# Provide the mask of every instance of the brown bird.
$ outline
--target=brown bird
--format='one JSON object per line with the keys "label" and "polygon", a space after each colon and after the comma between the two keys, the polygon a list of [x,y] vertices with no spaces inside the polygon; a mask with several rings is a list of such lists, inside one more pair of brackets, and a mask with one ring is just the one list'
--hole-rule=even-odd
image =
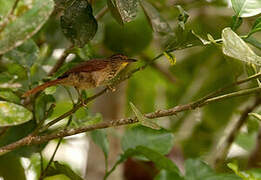
{"label": "brown bird", "polygon": [[121,54],[117,54],[108,58],[100,59],[92,59],[82,63],[71,69],[67,71],[62,75],[55,80],[49,81],[30,90],[23,94],[23,97],[27,97],[45,89],[50,86],[59,85],[74,86],[77,90],[93,88],[103,85],[108,85],[113,78],[130,63],[138,60],[133,59],[129,59],[128,57]]}

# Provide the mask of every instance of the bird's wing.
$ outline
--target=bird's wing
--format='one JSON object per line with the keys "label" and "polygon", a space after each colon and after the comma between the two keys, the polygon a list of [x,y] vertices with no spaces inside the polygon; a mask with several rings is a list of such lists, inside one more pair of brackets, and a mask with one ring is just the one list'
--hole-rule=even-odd
{"label": "bird's wing", "polygon": [[71,69],[67,71],[62,75],[59,78],[67,77],[70,73],[88,72],[96,71],[106,68],[106,67],[108,64],[109,63],[105,60],[101,60],[93,59],[95,60],[90,60],[79,64]]}

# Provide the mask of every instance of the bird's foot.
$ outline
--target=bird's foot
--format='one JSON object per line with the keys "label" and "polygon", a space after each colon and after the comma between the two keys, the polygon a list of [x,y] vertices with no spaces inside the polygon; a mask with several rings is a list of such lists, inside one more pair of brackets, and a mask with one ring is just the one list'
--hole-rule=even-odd
{"label": "bird's foot", "polygon": [[107,88],[111,91],[113,92],[117,90],[116,89],[114,86],[110,85],[108,85]]}

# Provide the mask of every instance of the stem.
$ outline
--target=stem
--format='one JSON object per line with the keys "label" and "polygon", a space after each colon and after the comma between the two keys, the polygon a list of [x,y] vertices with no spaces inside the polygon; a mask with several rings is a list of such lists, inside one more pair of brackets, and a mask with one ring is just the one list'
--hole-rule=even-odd
{"label": "stem", "polygon": [[[30,135],[26,137],[8,145],[0,148],[0,155],[1,155],[22,146],[36,144],[40,144],[49,141],[53,139],[69,136],[97,129],[100,129],[112,127],[125,125],[129,124],[133,124],[139,122],[137,118],[136,117],[134,118],[125,118],[118,120],[107,121],[96,124],[78,128],[61,130],[57,132],[54,132],[50,134],[38,135]],[[261,87],[257,87],[259,88],[255,88],[247,89],[227,94],[211,98],[210,98],[199,104],[198,103],[197,101],[183,105],[179,105],[167,110],[160,110],[150,113],[143,115],[146,117],[151,119],[156,118],[167,116],[175,115],[179,112],[191,110],[202,107],[210,103],[216,102],[234,97],[246,95],[254,93],[257,93],[261,91]],[[72,113],[68,115],[68,116],[72,114]],[[64,114],[68,114],[68,111],[67,113]],[[64,116],[66,115],[61,115]]]}

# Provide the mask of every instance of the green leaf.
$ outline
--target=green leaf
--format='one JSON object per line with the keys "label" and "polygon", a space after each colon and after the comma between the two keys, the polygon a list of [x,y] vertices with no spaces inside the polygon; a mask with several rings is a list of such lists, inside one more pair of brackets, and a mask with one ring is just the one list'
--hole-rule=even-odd
{"label": "green leaf", "polygon": [[254,16],[261,13],[261,1],[259,0],[231,0],[232,4],[232,6],[236,14],[236,16],[241,17],[249,17]]}
{"label": "green leaf", "polygon": [[200,180],[205,179],[205,178],[214,174],[214,171],[206,164],[204,162],[197,159],[187,159],[185,163],[186,180]]}
{"label": "green leaf", "polygon": [[179,5],[177,5],[177,7],[179,11],[180,15],[179,13],[178,19],[180,27],[184,30],[185,30],[185,24],[187,21],[189,17],[189,14]]}
{"label": "green leaf", "polygon": [[8,102],[4,101],[0,101],[0,127],[11,126],[18,125],[24,123],[28,121],[32,118],[32,113],[28,110],[22,106]]}
{"label": "green leaf", "polygon": [[53,163],[56,170],[61,173],[65,175],[71,179],[74,180],[84,180],[72,170],[71,169],[69,166],[58,163],[60,162],[54,161]]}
{"label": "green leaf", "polygon": [[111,13],[116,20],[121,24],[132,21],[136,16],[137,12],[137,10],[138,0],[125,1],[119,0],[107,0],[107,3]]}
{"label": "green leaf", "polygon": [[222,36],[223,44],[222,49],[224,54],[232,58],[234,58],[248,63],[252,63],[256,65],[261,65],[261,57],[257,56],[247,44],[235,33],[229,28],[225,28],[222,32]]}
{"label": "green leaf", "polygon": [[65,9],[64,14],[61,18],[61,27],[64,34],[73,44],[77,46],[82,47],[86,44],[93,38],[96,33],[98,26],[96,19],[94,18],[91,5],[85,0],[75,0],[69,7]]}
{"label": "green leaf", "polygon": [[134,149],[129,149],[122,154],[118,160],[111,169],[111,170],[107,172],[104,179],[105,179],[115,170],[118,165],[126,160],[130,157],[140,155],[144,156],[148,159],[155,163],[155,164],[158,168],[167,170],[174,173],[178,174],[180,173],[179,170],[175,164],[169,159],[160,153],[149,148],[142,146],[138,146]]}
{"label": "green leaf", "polygon": [[107,164],[108,155],[109,151],[109,142],[107,137],[106,130],[95,130],[91,132],[91,137],[95,144],[96,144],[101,148],[103,152],[105,157],[106,163]]}
{"label": "green leaf", "polygon": [[7,101],[13,102],[17,104],[21,103],[20,102],[20,98],[15,94],[11,91],[9,90],[0,90],[0,98],[1,98]]}
{"label": "green leaf", "polygon": [[243,18],[237,16],[233,16],[232,19],[232,26],[231,24],[232,30],[236,31],[234,30],[236,30],[240,27],[243,21]]}
{"label": "green leaf", "polygon": [[144,146],[156,151],[162,154],[166,154],[170,151],[173,146],[174,140],[173,134],[164,129],[158,130],[156,130],[142,126],[136,126],[129,128],[125,133],[121,143],[123,151],[125,151],[129,149],[134,149],[139,146]]}
{"label": "green leaf", "polygon": [[9,180],[16,179],[22,180],[26,180],[25,171],[21,162],[21,159],[17,156],[15,154],[9,153],[8,154],[1,156],[0,157],[0,175],[1,179]]}
{"label": "green leaf", "polygon": [[137,118],[141,124],[142,125],[148,127],[152,129],[158,130],[161,129],[160,126],[157,125],[154,121],[154,120],[149,119],[144,116],[135,106],[134,104],[130,102],[130,105]]}
{"label": "green leaf", "polygon": [[235,174],[244,180],[259,180],[256,178],[250,173],[242,171],[240,171],[237,164],[233,163],[228,163],[227,166],[234,171]]}
{"label": "green leaf", "polygon": [[182,177],[177,173],[173,171],[171,171],[161,170],[158,175],[153,179],[156,180],[184,180],[184,178]]}
{"label": "green leaf", "polygon": [[44,178],[44,180],[72,180],[72,179],[63,174],[59,174],[57,175],[56,175]]}
{"label": "green leaf", "polygon": [[250,116],[252,116],[261,121],[261,115],[257,113],[249,113]]}
{"label": "green leaf", "polygon": [[52,11],[54,6],[53,0],[34,0],[32,4],[31,3],[31,8],[23,14],[15,19],[15,20],[8,23],[0,34],[0,54],[3,54],[8,51],[20,45],[26,40],[33,36],[42,26],[45,23]]}
{"label": "green leaf", "polygon": [[15,62],[19,64],[27,66],[29,68],[32,66],[37,59],[38,57],[39,51],[38,47],[32,39],[29,39],[21,45],[14,49],[10,51],[5,54],[4,54],[3,58],[8,60],[11,61]]}
{"label": "green leaf", "polygon": [[251,30],[248,35],[249,36],[250,36],[255,33],[259,31],[261,31],[261,17],[260,17],[257,19],[256,20]]}
{"label": "green leaf", "polygon": [[203,38],[192,30],[191,33],[199,39],[202,43],[204,45],[210,44],[211,42],[206,40],[206,39]]}
{"label": "green leaf", "polygon": [[261,50],[261,42],[252,37],[248,37],[243,40],[248,43],[249,43],[255,47]]}
{"label": "green leaf", "polygon": [[162,18],[160,14],[157,10],[157,9],[153,7],[154,6],[145,0],[140,0],[140,3],[145,14],[147,18],[150,23],[151,26],[154,31],[162,35],[166,35],[172,33],[172,31],[168,23]]}
{"label": "green leaf", "polygon": [[47,114],[46,114],[48,102],[49,103],[55,102],[55,100],[53,96],[51,95],[41,94],[40,97],[39,95],[35,101],[35,106],[34,110],[35,112],[35,117],[38,123],[39,122],[47,118]]}

